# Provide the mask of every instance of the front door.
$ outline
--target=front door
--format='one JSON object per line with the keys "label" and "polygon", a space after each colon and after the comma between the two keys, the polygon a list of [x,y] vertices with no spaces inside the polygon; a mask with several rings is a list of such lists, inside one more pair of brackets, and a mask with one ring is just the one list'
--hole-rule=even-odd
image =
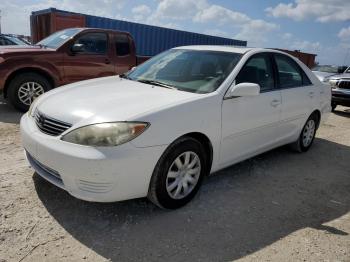
{"label": "front door", "polygon": [[223,100],[222,111],[222,139],[220,159],[220,166],[224,167],[244,159],[274,145],[276,139],[280,136],[279,123],[281,111],[281,92],[276,89],[271,55],[269,53],[253,55],[243,67],[240,72],[236,77],[235,84],[245,82],[256,83],[260,85],[261,92],[258,96],[236,97]]}
{"label": "front door", "polygon": [[100,77],[113,75],[115,74],[115,70],[113,62],[111,58],[112,54],[111,50],[108,44],[108,34],[103,32],[87,32],[77,37],[73,44],[82,44],[83,46],[82,50],[78,52],[74,53],[68,53],[64,54],[64,61],[65,83],[69,83],[78,81]]}

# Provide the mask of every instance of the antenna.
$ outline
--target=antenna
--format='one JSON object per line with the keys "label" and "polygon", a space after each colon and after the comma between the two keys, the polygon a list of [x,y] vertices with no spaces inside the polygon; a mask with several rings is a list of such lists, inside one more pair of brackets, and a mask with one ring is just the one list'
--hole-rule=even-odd
{"label": "antenna", "polygon": [[0,35],[2,33],[1,30],[1,9],[0,12]]}

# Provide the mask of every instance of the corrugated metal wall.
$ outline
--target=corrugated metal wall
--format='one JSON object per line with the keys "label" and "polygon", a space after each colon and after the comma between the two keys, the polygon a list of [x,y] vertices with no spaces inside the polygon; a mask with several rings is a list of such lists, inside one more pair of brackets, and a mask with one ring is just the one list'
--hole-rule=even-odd
{"label": "corrugated metal wall", "polygon": [[152,56],[173,47],[185,45],[227,45],[246,46],[248,42],[201,34],[165,28],[141,24],[118,20],[86,15],[86,26],[88,27],[113,29],[128,32],[132,35],[136,43],[137,55],[147,55]]}
{"label": "corrugated metal wall", "polygon": [[129,32],[133,37],[135,41],[137,53],[139,55],[152,56],[173,47],[185,45],[225,45],[246,46],[248,42],[244,41],[195,33],[148,25],[124,21],[76,13],[59,10],[52,8],[48,9],[32,12],[32,20],[37,16],[42,16],[51,13],[58,13],[68,15],[83,15],[85,18],[86,27],[111,29]]}

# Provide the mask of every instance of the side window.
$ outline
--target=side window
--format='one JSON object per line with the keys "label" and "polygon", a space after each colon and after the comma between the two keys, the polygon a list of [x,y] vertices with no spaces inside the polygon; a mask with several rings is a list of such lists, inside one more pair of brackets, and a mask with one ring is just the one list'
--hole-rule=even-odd
{"label": "side window", "polygon": [[279,78],[280,88],[285,88],[298,87],[303,85],[303,78],[302,76],[300,67],[290,58],[286,56],[282,55],[275,55],[275,57],[278,73]]}
{"label": "side window", "polygon": [[125,56],[130,54],[131,53],[130,48],[129,38],[126,36],[128,35],[120,34],[116,36],[116,42],[115,44],[117,56]]}
{"label": "side window", "polygon": [[80,53],[95,54],[106,54],[107,52],[107,34],[105,33],[87,33],[78,38],[75,42],[75,44],[83,44],[83,51]]}
{"label": "side window", "polygon": [[236,78],[236,84],[246,82],[259,84],[262,91],[270,90],[274,88],[274,82],[273,69],[270,58],[268,54],[258,54],[249,59],[247,63],[243,67],[239,73]]}
{"label": "side window", "polygon": [[304,71],[302,69],[303,81],[303,85],[305,86],[312,85],[312,83]]}

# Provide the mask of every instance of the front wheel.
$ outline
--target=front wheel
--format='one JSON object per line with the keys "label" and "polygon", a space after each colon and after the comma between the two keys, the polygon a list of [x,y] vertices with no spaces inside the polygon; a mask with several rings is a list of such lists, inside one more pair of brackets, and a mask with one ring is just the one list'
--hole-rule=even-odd
{"label": "front wheel", "polygon": [[176,209],[188,203],[196,194],[201,184],[203,178],[208,171],[206,157],[203,147],[198,141],[192,138],[185,137],[179,139],[169,146],[158,162],[153,173],[150,183],[148,197],[152,202],[160,207],[170,209]]}
{"label": "front wheel", "polygon": [[315,137],[318,124],[319,120],[318,116],[316,114],[312,114],[308,119],[305,124],[298,139],[292,146],[296,151],[300,152],[304,152],[308,151],[310,147],[311,147]]}
{"label": "front wheel", "polygon": [[9,85],[8,93],[8,97],[12,105],[17,109],[25,113],[29,108],[31,104],[36,98],[52,88],[51,84],[46,78],[39,74],[35,73],[23,73],[14,77],[11,81]]}

